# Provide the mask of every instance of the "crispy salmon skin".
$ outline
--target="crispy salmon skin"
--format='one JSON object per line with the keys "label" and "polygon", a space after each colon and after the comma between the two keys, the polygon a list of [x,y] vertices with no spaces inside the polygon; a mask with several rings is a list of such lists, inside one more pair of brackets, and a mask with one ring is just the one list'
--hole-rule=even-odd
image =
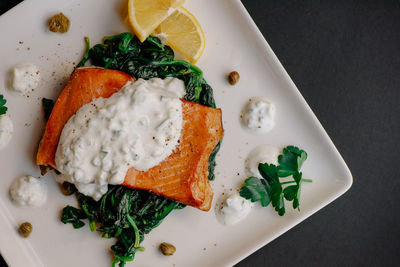
{"label": "crispy salmon skin", "polygon": [[[183,126],[178,146],[170,156],[158,165],[146,171],[139,171],[133,168],[129,169],[125,178],[123,185],[128,187],[147,190],[190,206],[206,211],[210,209],[213,196],[212,189],[208,179],[208,160],[211,153],[223,136],[222,115],[221,110],[182,100]],[[136,80],[128,74],[119,71],[99,68],[79,68],[74,71],[68,83],[57,100],[47,123],[46,128],[37,153],[36,164],[43,166],[50,166],[56,169],[55,156],[60,136],[63,128],[71,116],[75,114],[80,107],[99,97],[107,98],[120,89],[129,81]]]}

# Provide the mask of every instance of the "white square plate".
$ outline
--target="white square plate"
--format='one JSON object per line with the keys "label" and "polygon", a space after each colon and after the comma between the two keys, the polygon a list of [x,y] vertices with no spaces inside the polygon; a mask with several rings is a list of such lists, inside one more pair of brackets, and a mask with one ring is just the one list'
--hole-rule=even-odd
{"label": "white square plate", "polygon": [[[138,252],[132,266],[228,266],[234,264],[294,226],[338,197],[351,187],[352,179],[351,173],[335,147],[248,14],[239,0],[187,0],[184,6],[198,18],[206,34],[206,48],[197,65],[204,71],[205,78],[214,89],[217,106],[222,108],[225,133],[222,147],[217,158],[216,179],[212,184],[215,194],[212,210],[206,213],[190,207],[171,213],[160,226],[147,235],[142,245],[147,248],[145,252]],[[123,0],[26,0],[0,17],[1,48],[0,53],[0,91],[8,101],[7,105],[15,127],[13,139],[6,149],[0,152],[2,176],[0,183],[0,250],[7,262],[12,266],[110,266],[111,258],[108,247],[115,241],[101,238],[98,234],[91,233],[87,225],[82,229],[74,230],[71,225],[63,225],[59,219],[61,209],[67,204],[76,205],[75,197],[66,197],[61,194],[50,174],[44,177],[49,188],[48,200],[42,208],[23,208],[15,206],[9,199],[8,188],[14,178],[23,174],[39,175],[39,171],[34,162],[34,155],[44,126],[41,97],[56,99],[76,64],[81,59],[84,49],[84,36],[89,36],[92,44],[101,42],[103,37],[130,30],[123,24],[120,14]],[[303,184],[300,204],[301,212],[288,208],[285,217],[279,217],[271,207],[263,208],[257,206],[245,220],[234,226],[223,226],[216,220],[215,206],[222,195],[236,189],[246,177],[244,173],[244,161],[249,152],[259,144],[268,144],[280,147],[287,145],[296,145],[306,150],[309,156],[303,167],[304,177],[313,179],[312,183]],[[240,127],[239,114],[246,101],[252,96],[263,96],[275,103],[277,108],[276,126],[269,134],[253,135]],[[40,66],[42,80],[38,88],[27,97],[14,95],[6,88],[10,70],[16,63],[30,62]],[[49,17],[58,12],[62,12],[71,19],[71,30],[65,34],[49,33],[46,24]],[[15,230],[22,221],[32,221],[34,231],[28,239],[21,238]],[[173,243],[178,251],[171,257],[163,257],[156,249],[161,241]],[[226,74],[235,69],[240,73],[241,78],[237,86],[230,86],[226,80]]]}

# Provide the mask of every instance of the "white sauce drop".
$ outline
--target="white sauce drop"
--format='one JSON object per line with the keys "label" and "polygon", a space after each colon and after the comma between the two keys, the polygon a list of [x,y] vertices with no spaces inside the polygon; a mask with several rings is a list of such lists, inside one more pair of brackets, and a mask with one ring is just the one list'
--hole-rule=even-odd
{"label": "white sauce drop", "polygon": [[237,223],[244,219],[251,211],[253,207],[253,203],[250,201],[242,197],[238,193],[234,193],[228,197],[222,205],[222,207],[219,211],[219,215],[218,217],[220,222],[226,225],[232,225]]}
{"label": "white sauce drop", "polygon": [[171,154],[178,144],[181,135],[182,125],[182,103],[179,98],[184,97],[185,89],[183,81],[175,78],[167,78],[163,80],[158,78],[147,80],[140,79],[135,82],[129,82],[118,92],[106,99],[99,98],[81,107],[76,114],[69,119],[62,132],[56,154],[56,167],[63,175],[57,178],[59,182],[66,181],[74,184],[80,192],[97,200],[106,192],[109,184],[119,184],[123,183],[127,170],[132,167],[141,171],[145,171],[159,164]]}
{"label": "white sauce drop", "polygon": [[11,118],[7,115],[5,114],[0,116],[0,150],[5,148],[11,140],[14,129],[13,124]]}
{"label": "white sauce drop", "polygon": [[17,204],[23,206],[29,206],[38,207],[44,204],[46,200],[47,192],[47,188],[43,180],[27,175],[28,176],[24,176],[16,178],[11,185],[9,191],[11,199]]}
{"label": "white sauce drop", "polygon": [[244,108],[241,115],[243,125],[252,131],[260,133],[265,133],[270,131],[275,125],[275,108],[274,104],[262,98],[256,97],[249,99],[247,104]]}
{"label": "white sauce drop", "polygon": [[27,94],[31,91],[37,88],[38,85],[40,80],[40,73],[39,69],[36,65],[29,63],[23,63],[25,64],[20,64],[14,67],[13,71],[12,72],[11,84],[11,88],[21,94]]}
{"label": "white sauce drop", "polygon": [[277,164],[277,159],[280,153],[279,149],[275,147],[267,145],[261,145],[251,151],[247,158],[245,162],[245,167],[247,175],[262,178],[262,177],[258,170],[258,166],[260,163]]}

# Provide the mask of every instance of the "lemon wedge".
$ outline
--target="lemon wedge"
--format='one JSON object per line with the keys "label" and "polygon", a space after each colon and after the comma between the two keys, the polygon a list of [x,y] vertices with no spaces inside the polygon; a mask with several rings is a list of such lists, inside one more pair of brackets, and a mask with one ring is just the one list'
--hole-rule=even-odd
{"label": "lemon wedge", "polygon": [[156,29],[154,35],[158,36],[165,40],[166,44],[170,46],[177,51],[189,61],[193,64],[199,59],[205,47],[205,38],[204,33],[197,19],[189,11],[182,7],[179,7],[169,16],[164,20],[161,23]]}
{"label": "lemon wedge", "polygon": [[128,16],[130,24],[135,34],[139,39],[142,42],[159,26],[161,22],[174,12],[176,8],[177,8],[183,4],[185,0],[128,0]]}

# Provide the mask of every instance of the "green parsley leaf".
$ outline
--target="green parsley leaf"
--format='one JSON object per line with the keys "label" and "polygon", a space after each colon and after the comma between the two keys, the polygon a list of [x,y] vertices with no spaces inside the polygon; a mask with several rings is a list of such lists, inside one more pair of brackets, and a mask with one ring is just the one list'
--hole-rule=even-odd
{"label": "green parsley leaf", "polygon": [[255,177],[250,177],[245,180],[245,185],[241,188],[240,193],[242,197],[251,201],[254,202],[260,201],[261,205],[264,207],[268,206],[271,200],[270,199],[269,192],[270,194],[270,188],[266,181],[264,180],[259,179]]}
{"label": "green parsley leaf", "polygon": [[275,165],[271,164],[264,163],[260,163],[258,167],[258,169],[263,178],[270,184],[273,183],[279,183],[278,170],[278,169]]}
{"label": "green parsley leaf", "polygon": [[271,193],[272,191],[271,198],[271,203],[272,205],[281,217],[285,212],[284,200],[284,196],[282,186],[280,183],[274,183],[271,187]]}
{"label": "green parsley leaf", "polygon": [[304,162],[307,158],[307,153],[305,151],[301,150],[301,152],[298,156],[297,161],[298,170],[300,170]]}
{"label": "green parsley leaf", "polygon": [[[295,146],[288,146],[283,149],[283,153],[278,158],[279,165],[277,166],[273,164],[261,163],[258,165],[258,169],[263,179],[259,179],[255,177],[250,177],[245,181],[245,185],[241,188],[240,193],[241,196],[254,202],[260,201],[260,202],[263,207],[268,206],[270,202],[281,217],[285,214],[285,200],[294,202],[292,203],[293,209],[299,209],[300,187],[302,182],[311,182],[311,180],[306,179],[302,179],[302,175],[300,169],[307,157],[307,153]],[[279,178],[292,176],[294,180],[281,182]],[[282,187],[287,184],[292,184],[287,186],[284,188]]]}
{"label": "green parsley leaf", "polygon": [[7,101],[1,93],[0,95],[0,115],[6,114],[6,113],[8,109],[5,105]]}
{"label": "green parsley leaf", "polygon": [[279,177],[287,177],[293,175],[298,172],[304,162],[307,158],[307,153],[303,150],[299,149],[298,147],[292,146],[288,146],[283,149],[283,154],[279,155],[278,160],[279,165],[278,168],[278,173]]}
{"label": "green parsley leaf", "polygon": [[296,172],[293,176],[294,179],[296,183],[297,184],[299,185],[301,181],[302,177],[302,173],[300,172]]}
{"label": "green parsley leaf", "polygon": [[258,166],[259,171],[262,176],[267,182],[271,188],[270,191],[271,191],[270,196],[272,205],[278,213],[278,214],[283,215],[285,212],[283,193],[283,189],[278,176],[278,167],[272,164],[262,163]]}
{"label": "green parsley leaf", "polygon": [[299,200],[300,192],[301,190],[299,185],[298,190],[296,197],[293,201],[293,205],[292,203],[293,209],[297,209],[300,210],[299,207]]}
{"label": "green parsley leaf", "polygon": [[285,199],[287,199],[289,201],[293,201],[296,197],[298,190],[298,185],[294,185],[286,187],[283,191]]}

